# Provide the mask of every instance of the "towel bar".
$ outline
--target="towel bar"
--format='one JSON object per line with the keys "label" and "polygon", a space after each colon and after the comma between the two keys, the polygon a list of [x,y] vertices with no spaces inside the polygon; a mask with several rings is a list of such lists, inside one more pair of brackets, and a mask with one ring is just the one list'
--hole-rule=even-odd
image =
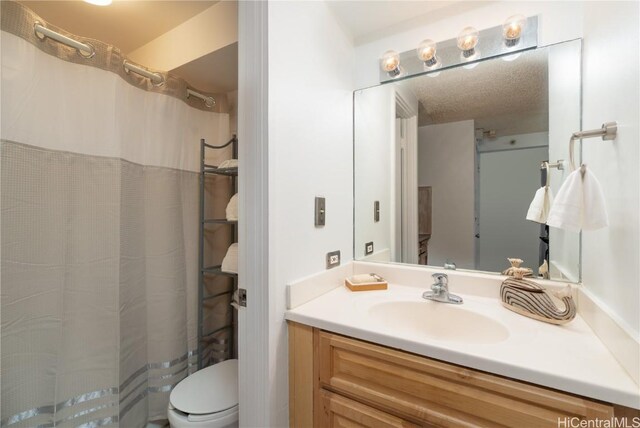
{"label": "towel bar", "polygon": [[603,141],[612,140],[616,139],[617,133],[617,122],[613,121],[614,122],[605,122],[600,129],[586,131],[582,131],[573,133],[570,139],[569,149],[570,163],[572,170],[575,170],[574,155],[574,144],[576,140],[581,140],[586,138],[601,137]]}
{"label": "towel bar", "polygon": [[550,163],[547,161],[541,162],[540,169],[544,169],[555,168],[559,170],[564,170],[564,160],[558,160],[558,161],[554,163]]}
{"label": "towel bar", "polygon": [[564,160],[558,160],[558,161],[554,163],[550,163],[547,161],[543,161],[540,166],[540,170],[546,169],[545,187],[549,188],[551,179],[550,174],[550,168],[556,168],[559,170],[564,170]]}

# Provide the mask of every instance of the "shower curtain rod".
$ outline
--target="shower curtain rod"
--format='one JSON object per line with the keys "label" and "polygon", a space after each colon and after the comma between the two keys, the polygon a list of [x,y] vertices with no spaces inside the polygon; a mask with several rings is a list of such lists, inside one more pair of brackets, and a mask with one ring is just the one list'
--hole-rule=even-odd
{"label": "shower curtain rod", "polygon": [[95,54],[95,50],[93,46],[87,43],[81,43],[71,38],[44,27],[40,22],[36,21],[34,25],[34,30],[36,37],[43,41],[47,37],[48,37],[59,42],[76,49],[80,55],[86,58],[92,58]]}
{"label": "shower curtain rod", "polygon": [[154,72],[130,62],[128,60],[124,60],[123,67],[126,73],[133,72],[149,79],[154,85],[159,86],[165,83],[165,80],[161,73]]}
{"label": "shower curtain rod", "polygon": [[200,93],[191,89],[187,88],[187,99],[189,96],[193,96],[200,99],[204,101],[205,106],[209,107],[210,108],[214,107],[216,102],[214,98],[212,96],[208,96]]}
{"label": "shower curtain rod", "polygon": [[[36,21],[34,25],[34,31],[36,36],[41,40],[48,38],[76,49],[80,55],[86,58],[92,58],[95,54],[95,49],[90,43],[83,43],[47,28],[40,22]],[[165,82],[165,78],[162,73],[157,72],[153,72],[141,66],[124,59],[123,66],[126,73],[134,72],[135,73],[149,79],[154,86],[162,86]],[[207,108],[213,108],[216,103],[214,97],[206,95],[189,88],[186,89],[186,97],[188,98],[192,96],[202,100]]]}

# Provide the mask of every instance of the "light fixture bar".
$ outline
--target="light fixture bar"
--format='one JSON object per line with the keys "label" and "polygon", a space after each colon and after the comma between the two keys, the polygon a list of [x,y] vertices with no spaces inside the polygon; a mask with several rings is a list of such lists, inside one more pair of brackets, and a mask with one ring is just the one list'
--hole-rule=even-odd
{"label": "light fixture bar", "polygon": [[[467,50],[467,55],[459,48],[457,38],[450,39],[443,41],[436,41],[437,47],[437,70],[425,66],[425,61],[419,58],[420,50],[416,56],[416,50],[405,51],[399,54],[399,62],[402,68],[402,76],[391,76],[381,68],[379,72],[379,81],[383,83],[400,80],[408,77],[425,74],[434,74],[446,69],[462,65],[474,64],[486,59],[502,56],[512,55],[516,53],[536,48],[538,44],[538,16],[527,17],[524,24],[520,23],[520,32],[516,42],[507,43],[503,29],[503,25],[495,26],[477,32],[477,43],[475,43],[476,34],[471,30],[467,36],[473,47]],[[466,47],[466,41],[463,37],[463,47]]]}

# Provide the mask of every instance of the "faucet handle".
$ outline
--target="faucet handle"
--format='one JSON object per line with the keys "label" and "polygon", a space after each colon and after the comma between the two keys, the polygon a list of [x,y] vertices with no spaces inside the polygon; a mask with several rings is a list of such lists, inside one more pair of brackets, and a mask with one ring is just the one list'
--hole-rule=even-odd
{"label": "faucet handle", "polygon": [[444,284],[444,285],[448,284],[448,275],[443,273],[434,273],[433,275],[432,273],[432,278],[435,280],[437,284]]}

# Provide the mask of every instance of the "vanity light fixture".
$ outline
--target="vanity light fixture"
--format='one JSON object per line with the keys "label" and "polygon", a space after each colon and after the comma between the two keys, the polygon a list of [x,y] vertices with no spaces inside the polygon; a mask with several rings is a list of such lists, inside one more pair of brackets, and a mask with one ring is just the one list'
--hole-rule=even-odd
{"label": "vanity light fixture", "polygon": [[400,64],[400,59],[399,55],[396,51],[390,50],[383,54],[381,61],[381,66],[382,70],[386,72],[390,78],[395,78],[401,75],[402,71]]}
{"label": "vanity light fixture", "polygon": [[428,70],[439,68],[440,62],[436,54],[437,52],[437,45],[433,40],[429,39],[424,39],[419,45],[417,49],[417,55],[420,60],[424,63],[424,68]]}
{"label": "vanity light fixture", "polygon": [[521,52],[534,48],[538,46],[538,16],[525,17],[521,15],[513,15],[500,24],[480,31],[473,27],[467,26],[459,32],[457,38],[446,40],[437,40],[425,39],[411,50],[398,53],[394,51],[388,51],[379,57],[378,74],[381,83],[393,81],[402,78],[425,74],[430,77],[436,77],[441,70],[458,66],[470,69],[477,67],[481,60],[499,57],[506,61],[512,61],[517,59]]}
{"label": "vanity light fixture", "polygon": [[478,55],[476,48],[479,38],[479,34],[478,30],[473,27],[465,27],[460,33],[457,38],[457,44],[458,48],[462,51],[462,56],[464,60],[469,61],[475,59]]}
{"label": "vanity light fixture", "polygon": [[503,30],[503,36],[505,43],[506,47],[513,47],[518,45],[519,41],[527,22],[526,18],[522,15],[513,15],[506,19],[502,26]]}

